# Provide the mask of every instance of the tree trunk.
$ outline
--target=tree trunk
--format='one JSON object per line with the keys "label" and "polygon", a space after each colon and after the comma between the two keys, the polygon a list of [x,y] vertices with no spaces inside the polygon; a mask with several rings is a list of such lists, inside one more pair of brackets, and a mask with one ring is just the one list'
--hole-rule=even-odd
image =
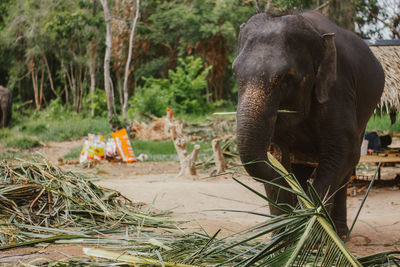
{"label": "tree trunk", "polygon": [[[94,98],[96,86],[95,82],[96,58],[96,52],[98,47],[98,43],[96,39],[97,38],[92,38],[91,42],[89,44],[89,53],[90,63],[89,67],[90,79],[90,90],[91,116],[95,116]],[[92,14],[93,17],[96,17],[97,11],[97,0],[92,0],[93,7]]]}
{"label": "tree trunk", "polygon": [[41,106],[40,103],[39,92],[38,83],[37,78],[38,80],[37,73],[35,65],[33,58],[30,63],[30,66],[32,78],[32,83],[34,92],[34,96],[35,104],[37,110],[40,110]]}
{"label": "tree trunk", "polygon": [[136,13],[131,31],[129,42],[128,55],[126,64],[125,69],[124,81],[123,90],[124,91],[123,106],[122,112],[123,114],[123,118],[126,124],[127,124],[127,116],[128,100],[129,96],[128,91],[128,79],[130,72],[129,70],[132,56],[132,52],[133,40],[136,26],[140,13],[139,14],[140,6],[140,0],[136,0]]}
{"label": "tree trunk", "polygon": [[80,92],[78,106],[78,112],[81,112],[82,102],[84,94],[85,85],[86,81],[87,70],[86,67],[83,71],[83,76],[82,73],[82,65],[80,65],[80,77],[79,84]]}
{"label": "tree trunk", "polygon": [[50,87],[53,92],[56,96],[58,99],[59,95],[56,91],[54,87],[53,81],[51,73],[48,62],[46,55],[44,55],[43,58],[43,60],[45,64],[47,71],[50,84]]}
{"label": "tree trunk", "polygon": [[76,111],[77,111],[77,94],[76,81],[74,73],[74,69],[72,65],[72,63],[70,63],[70,69],[69,73],[67,70],[66,74],[70,85],[72,96],[72,100],[73,110]]}
{"label": "tree trunk", "polygon": [[106,48],[104,60],[104,79],[106,95],[107,99],[108,117],[109,122],[111,129],[115,129],[116,125],[112,122],[115,108],[114,98],[111,90],[110,65],[110,61],[112,45],[112,37],[111,18],[108,6],[108,0],[100,0],[103,7],[104,14],[104,18],[106,23]]}
{"label": "tree trunk", "polygon": [[324,13],[331,19],[339,25],[349,30],[354,31],[354,21],[355,15],[354,0],[349,1],[345,1],[331,0],[329,3],[327,10]]}
{"label": "tree trunk", "polygon": [[216,165],[217,171],[216,169],[216,174],[220,174],[224,172],[227,168],[227,164],[223,155],[220,144],[221,141],[222,140],[217,138],[212,140],[212,147],[214,154],[214,160]]}
{"label": "tree trunk", "polygon": [[119,101],[122,108],[123,104],[123,96],[122,89],[123,91],[122,87],[123,87],[121,79],[121,73],[119,69],[117,69],[115,73],[116,78],[116,82],[119,96]]}
{"label": "tree trunk", "polygon": [[47,104],[46,101],[45,96],[43,91],[44,81],[44,71],[42,68],[41,73],[40,88],[40,95],[39,99],[40,105],[42,105],[42,101],[46,104]]}
{"label": "tree trunk", "polygon": [[196,175],[196,162],[197,156],[199,152],[200,146],[196,144],[191,154],[188,153],[185,138],[183,134],[182,123],[179,123],[179,121],[174,121],[172,118],[171,113],[167,112],[165,123],[165,131],[171,138],[174,144],[174,146],[177,152],[180,163],[180,171],[178,176],[187,175]]}
{"label": "tree trunk", "polygon": [[67,87],[68,81],[66,76],[66,72],[67,72],[65,68],[64,61],[65,60],[61,59],[61,68],[63,76],[64,82],[65,99],[65,102],[67,106],[69,105],[69,101],[68,86]]}
{"label": "tree trunk", "polygon": [[89,66],[90,78],[90,94],[91,116],[94,116],[94,105],[95,85],[95,74],[96,62],[96,58],[97,42],[95,38],[93,38],[89,44],[89,58],[90,62]]}

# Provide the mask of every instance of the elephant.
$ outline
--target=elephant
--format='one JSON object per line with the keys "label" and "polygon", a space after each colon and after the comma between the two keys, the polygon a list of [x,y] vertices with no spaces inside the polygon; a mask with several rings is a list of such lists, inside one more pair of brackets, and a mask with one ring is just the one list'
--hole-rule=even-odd
{"label": "elephant", "polygon": [[[236,133],[239,156],[248,174],[264,181],[271,181],[288,186],[283,179],[274,179],[279,176],[270,165],[267,158],[267,150],[272,147],[279,152],[282,165],[297,178],[303,188],[307,189],[307,180],[312,177],[313,186],[321,198],[326,198],[325,206],[333,221],[338,235],[342,236],[348,233],[346,205],[347,195],[346,189],[347,183],[360,158],[360,148],[367,123],[379,101],[384,87],[384,72],[380,64],[364,41],[351,32],[336,25],[318,11],[307,10],[283,13],[264,12],[253,15],[249,20],[241,25],[238,37],[237,55],[232,66],[238,85],[238,103],[236,115],[237,125]],[[287,207],[293,207],[297,203],[294,194],[281,190],[265,182],[264,186],[268,197]],[[282,209],[270,205],[271,214],[278,215],[283,213]]]}
{"label": "elephant", "polygon": [[1,118],[0,125],[0,129],[9,125],[10,122],[12,117],[12,93],[6,88],[2,86],[0,86],[0,120]]}

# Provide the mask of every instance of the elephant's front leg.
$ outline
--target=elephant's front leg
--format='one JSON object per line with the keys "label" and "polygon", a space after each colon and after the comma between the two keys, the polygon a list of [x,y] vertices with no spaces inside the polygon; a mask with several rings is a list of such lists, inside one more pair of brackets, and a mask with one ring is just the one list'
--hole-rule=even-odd
{"label": "elephant's front leg", "polygon": [[353,169],[352,171],[348,173],[340,187],[341,189],[336,193],[334,197],[332,215],[336,228],[338,234],[343,240],[347,234],[349,230],[348,226],[347,225],[347,184],[349,180],[351,175],[353,174]]}
{"label": "elephant's front leg", "polygon": [[[282,206],[283,208],[288,209],[294,208],[296,206],[297,200],[295,195],[285,190],[278,188],[277,186],[266,183],[264,185],[266,193],[269,198]],[[291,172],[290,154],[287,146],[278,145],[274,144],[271,144],[270,149],[272,149],[271,153],[276,157],[289,172]],[[289,187],[284,177],[279,177],[277,173],[277,177],[270,181],[285,187]],[[270,211],[272,215],[280,215],[284,213],[282,210],[274,206],[270,205]]]}
{"label": "elephant's front leg", "polygon": [[[349,135],[336,140],[335,142],[332,140],[326,142],[325,150],[321,155],[319,164],[317,171],[316,178],[314,182],[314,187],[322,199],[327,198],[326,207],[337,227],[337,232],[341,235],[346,234],[348,230],[346,220],[346,202],[347,196],[346,187],[338,191],[341,187],[347,183],[349,176],[358,162],[360,155],[359,146],[360,142],[358,139],[357,135]],[[338,140],[342,140],[342,142],[337,141]]]}

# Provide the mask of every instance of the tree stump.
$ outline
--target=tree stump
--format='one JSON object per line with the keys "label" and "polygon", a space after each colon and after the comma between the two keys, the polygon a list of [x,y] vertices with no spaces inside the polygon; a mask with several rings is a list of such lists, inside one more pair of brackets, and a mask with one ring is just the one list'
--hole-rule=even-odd
{"label": "tree stump", "polygon": [[165,129],[173,141],[175,149],[176,149],[180,163],[180,171],[178,176],[187,175],[196,175],[196,171],[195,164],[200,147],[200,145],[195,145],[193,150],[190,155],[187,151],[187,147],[184,134],[182,133],[183,129],[183,126],[181,122],[173,120],[171,115],[168,111],[167,114],[165,126]]}
{"label": "tree stump", "polygon": [[220,174],[224,172],[227,168],[227,164],[223,155],[223,153],[220,146],[221,139],[213,139],[212,142],[212,147],[214,154],[214,158],[216,166],[217,167],[216,174]]}

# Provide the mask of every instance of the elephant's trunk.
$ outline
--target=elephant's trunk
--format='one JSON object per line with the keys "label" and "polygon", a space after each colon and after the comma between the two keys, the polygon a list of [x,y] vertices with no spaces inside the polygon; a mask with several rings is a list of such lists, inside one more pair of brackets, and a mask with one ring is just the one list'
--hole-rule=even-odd
{"label": "elephant's trunk", "polygon": [[267,160],[267,150],[271,142],[271,138],[273,137],[279,102],[271,93],[271,91],[263,88],[254,88],[248,86],[242,90],[243,93],[239,95],[239,102],[237,112],[237,134],[238,150],[242,163],[245,164],[245,169],[251,176],[263,179],[268,180],[278,176],[276,172],[264,162],[252,163],[251,162]]}

